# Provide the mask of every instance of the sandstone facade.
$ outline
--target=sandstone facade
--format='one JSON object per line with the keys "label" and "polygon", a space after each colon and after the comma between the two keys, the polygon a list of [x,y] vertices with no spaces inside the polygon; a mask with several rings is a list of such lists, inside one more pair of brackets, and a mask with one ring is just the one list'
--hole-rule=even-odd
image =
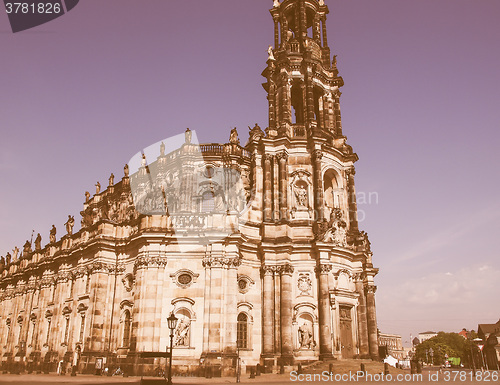
{"label": "sandstone facade", "polygon": [[259,363],[267,367],[327,358],[378,357],[374,275],[379,271],[372,265],[372,254],[366,233],[359,230],[353,167],[358,158],[343,136],[340,109],[342,79],[338,74],[336,58],[331,59],[326,34],[327,5],[317,0],[287,0],[275,3],[271,13],[275,26],[274,49],[270,48],[264,75],[269,104],[269,123],[264,132],[258,125],[250,129],[248,142],[242,147],[234,129],[227,144],[195,144],[188,129],[183,146],[165,154],[165,144],[158,145],[158,155],[153,160],[144,158],[136,169],[126,166],[123,178],[115,184],[113,175],[106,190],[96,185],[96,195],[86,194],[80,230],[73,234],[71,217],[66,225],[66,234],[57,241],[55,227],[47,245],[26,243],[23,252],[8,254],[0,263],[0,353],[3,366],[16,362],[34,366],[44,362],[54,370],[60,361],[91,373],[99,365],[127,367],[137,373],[165,363],[163,359],[141,358],[141,352],[165,352],[170,341],[166,318],[173,312],[179,320],[174,339],[173,366],[178,370],[194,370],[209,365],[225,374],[233,374],[238,355],[247,366]]}

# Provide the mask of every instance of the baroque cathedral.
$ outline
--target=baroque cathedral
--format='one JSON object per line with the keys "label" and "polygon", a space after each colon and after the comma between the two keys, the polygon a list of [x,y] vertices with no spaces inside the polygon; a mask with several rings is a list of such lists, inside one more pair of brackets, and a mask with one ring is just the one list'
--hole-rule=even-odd
{"label": "baroque cathedral", "polygon": [[327,42],[326,17],[329,11],[323,0],[275,0],[270,12],[274,23],[274,48],[270,46],[264,75],[269,109],[268,127],[263,130],[257,125],[250,129],[248,141],[243,147],[234,128],[227,144],[196,144],[188,128],[179,147],[166,152],[164,142],[155,147],[156,155],[146,154],[125,166],[123,178],[115,183],[113,174],[104,190],[98,182],[95,194],[86,193],[79,231],[73,232],[74,218],[69,216],[65,234],[58,240],[56,226],[51,229],[49,242],[43,246],[40,235],[0,259],[0,355],[2,371],[16,365],[31,371],[52,371],[62,365],[87,374],[102,366],[127,368],[130,374],[145,373],[166,362],[161,356],[171,343],[166,318],[173,313],[179,320],[173,334],[173,366],[176,371],[193,373],[208,365],[223,375],[233,375],[239,357],[245,366],[262,365],[266,370],[307,361],[350,358],[378,358],[378,350],[374,276],[379,272],[373,265],[368,234],[359,230],[354,179],[356,156],[343,133],[340,110],[340,89],[344,84]]}

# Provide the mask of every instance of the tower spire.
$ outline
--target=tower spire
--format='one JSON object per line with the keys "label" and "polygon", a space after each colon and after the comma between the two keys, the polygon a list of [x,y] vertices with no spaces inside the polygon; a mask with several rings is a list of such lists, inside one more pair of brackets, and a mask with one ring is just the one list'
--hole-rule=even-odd
{"label": "tower spire", "polygon": [[269,109],[269,127],[267,132],[269,137],[287,136],[292,139],[318,135],[331,141],[342,136],[339,101],[340,93],[339,89],[343,84],[343,79],[339,77],[336,65],[332,65],[327,38],[326,17],[329,11],[323,0],[285,0],[280,3],[276,0],[270,12],[274,22],[274,48],[270,53],[266,68],[262,74],[268,80],[263,85],[268,93]]}

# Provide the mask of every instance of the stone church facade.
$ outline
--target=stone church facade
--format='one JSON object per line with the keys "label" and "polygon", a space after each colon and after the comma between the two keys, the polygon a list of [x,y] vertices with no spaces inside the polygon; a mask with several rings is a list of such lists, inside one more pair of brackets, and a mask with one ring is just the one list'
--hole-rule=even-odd
{"label": "stone church facade", "polygon": [[170,342],[166,318],[173,312],[179,320],[174,336],[173,367],[180,371],[194,371],[208,364],[225,374],[233,374],[238,355],[246,365],[261,364],[268,368],[319,359],[365,357],[377,358],[378,350],[374,277],[379,270],[373,267],[369,240],[358,224],[353,164],[359,159],[343,136],[340,108],[342,79],[338,74],[336,57],[330,57],[325,24],[328,7],[320,0],[276,0],[271,11],[275,28],[274,41],[263,73],[269,106],[269,125],[264,131],[257,125],[250,129],[248,142],[242,147],[235,128],[226,144],[195,144],[188,129],[182,146],[166,153],[164,142],[156,147],[157,157],[143,156],[136,168],[126,165],[122,179],[116,183],[112,174],[105,190],[97,183],[95,195],[86,193],[80,230],[73,233],[74,218],[68,217],[65,235],[57,240],[55,227],[51,230],[49,244],[42,245],[40,237],[0,259],[0,357],[3,369],[18,364],[35,370],[54,370],[58,362],[92,373],[98,365],[127,367],[130,372],[139,373],[165,363],[164,359],[142,357],[165,351]]}

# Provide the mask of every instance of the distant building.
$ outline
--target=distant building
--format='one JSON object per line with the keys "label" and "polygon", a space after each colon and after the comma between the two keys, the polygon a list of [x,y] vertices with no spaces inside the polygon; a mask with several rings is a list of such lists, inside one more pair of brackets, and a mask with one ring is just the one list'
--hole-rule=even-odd
{"label": "distant building", "polygon": [[478,324],[478,337],[482,339],[484,345],[483,352],[484,356],[488,369],[493,370],[497,370],[500,365],[500,319],[497,323],[493,324]]}
{"label": "distant building", "polygon": [[464,327],[458,334],[462,336],[463,338],[467,339],[469,335],[469,333]]}
{"label": "distant building", "polygon": [[419,333],[418,338],[420,342],[421,343],[433,337],[437,336],[437,332],[429,331],[425,332]]}
{"label": "distant building", "polygon": [[390,355],[399,360],[403,360],[405,358],[406,354],[403,348],[402,343],[402,338],[400,335],[381,333],[379,335],[379,346],[385,349],[387,355]]}

